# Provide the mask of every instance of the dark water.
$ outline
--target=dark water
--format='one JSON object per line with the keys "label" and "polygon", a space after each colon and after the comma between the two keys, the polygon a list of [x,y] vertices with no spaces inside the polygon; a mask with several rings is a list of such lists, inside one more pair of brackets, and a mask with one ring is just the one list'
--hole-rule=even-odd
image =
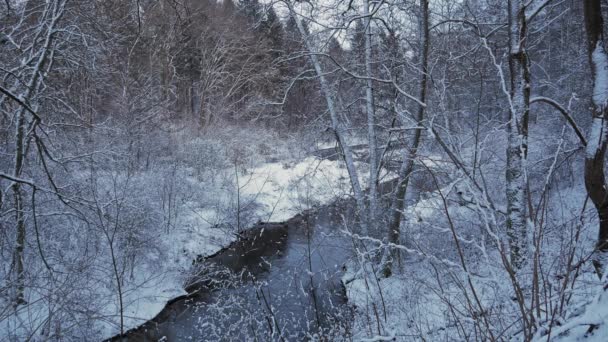
{"label": "dark water", "polygon": [[126,341],[261,341],[348,340],[351,310],[345,302],[344,290],[340,281],[344,265],[352,256],[352,241],[339,231],[344,227],[344,220],[352,228],[352,206],[345,203],[338,203],[296,216],[285,223],[256,226],[247,238],[215,256],[200,263],[198,281],[188,290],[198,290],[196,296],[176,301],[168,306],[152,321],[128,334]]}

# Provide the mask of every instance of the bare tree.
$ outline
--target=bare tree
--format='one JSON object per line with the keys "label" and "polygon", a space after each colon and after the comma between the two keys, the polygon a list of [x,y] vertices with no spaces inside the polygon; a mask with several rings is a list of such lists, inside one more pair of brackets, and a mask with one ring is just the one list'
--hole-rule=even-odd
{"label": "bare tree", "polygon": [[[12,28],[11,35],[18,36],[27,31],[32,31],[31,39],[24,39],[18,43],[13,40],[11,42],[16,45],[17,49],[23,51],[25,57],[10,75],[17,75],[12,87],[7,89],[1,87],[3,96],[0,100],[0,105],[7,100],[18,102],[15,116],[14,159],[12,175],[13,179],[21,179],[24,171],[29,145],[35,137],[35,132],[42,119],[36,112],[36,101],[44,81],[44,77],[50,70],[53,64],[55,41],[55,37],[59,31],[59,23],[65,11],[66,1],[59,0],[47,2],[40,10],[29,2],[22,7],[22,17],[30,16],[36,18],[33,22],[25,21],[19,21],[17,25]],[[24,193],[21,182],[13,180],[12,187],[15,208],[16,238],[13,262],[15,269],[15,288],[14,303],[18,305],[24,303],[24,279],[25,275],[24,256],[24,250],[27,236],[25,218]]]}
{"label": "bare tree", "polygon": [[363,233],[367,235],[368,220],[367,222],[366,207],[363,192],[361,187],[357,169],[355,167],[353,155],[351,148],[347,141],[344,126],[340,121],[334,101],[333,94],[324,73],[316,51],[304,26],[299,15],[295,10],[293,3],[286,1],[290,14],[294,19],[306,47],[320,84],[322,93],[325,98],[331,121],[333,131],[342,151],[348,172],[352,188],[359,212],[362,218]]}
{"label": "bare tree", "polygon": [[[365,18],[365,24],[364,53],[366,81],[365,91],[367,118],[369,161],[369,194],[369,211],[368,215],[369,221],[368,228],[375,232],[376,223],[375,219],[378,212],[378,182],[377,178],[378,172],[378,155],[376,131],[376,117],[374,95],[372,60],[372,13],[370,13],[370,0],[364,0],[363,5],[363,15]],[[375,6],[381,6],[380,3]]]}
{"label": "bare tree", "polygon": [[[388,228],[388,239],[389,243],[400,244],[400,226],[409,182],[414,170],[415,160],[422,136],[422,132],[420,128],[415,129],[403,158],[399,171],[397,186],[391,205],[389,213],[390,217]],[[419,59],[420,68],[419,91],[418,101],[425,104],[427,96],[428,68],[428,58],[430,43],[429,20],[429,4],[428,0],[421,0],[419,7]],[[393,251],[394,255],[389,259],[384,267],[383,272],[385,276],[389,276],[391,272],[392,263],[400,258],[400,251],[397,249]],[[416,117],[416,121],[419,126],[422,125],[424,119],[425,107],[419,104]]]}
{"label": "bare tree", "polygon": [[507,215],[506,229],[510,240],[511,256],[511,261],[517,269],[524,263],[527,256],[527,235],[528,227],[527,208],[528,194],[527,173],[528,128],[530,97],[530,76],[528,56],[526,51],[527,31],[527,22],[525,0],[509,0],[508,13],[509,49],[510,88],[506,179]]}
{"label": "bare tree", "polygon": [[588,45],[588,51],[593,83],[592,106],[592,124],[589,133],[585,159],[585,184],[589,198],[591,199],[597,211],[599,220],[599,229],[598,240],[596,244],[596,255],[594,259],[594,266],[600,279],[605,269],[608,250],[608,196],[604,171],[605,155],[608,142],[608,56],[604,44],[603,30],[604,30],[601,4],[600,0],[584,0],[584,14]]}

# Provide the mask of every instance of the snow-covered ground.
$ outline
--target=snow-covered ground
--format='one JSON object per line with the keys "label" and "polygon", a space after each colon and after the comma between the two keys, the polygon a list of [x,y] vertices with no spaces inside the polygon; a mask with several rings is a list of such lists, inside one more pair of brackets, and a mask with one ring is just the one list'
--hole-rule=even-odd
{"label": "snow-covered ground", "polygon": [[[419,179],[413,188],[426,188],[414,197],[415,202],[405,209],[402,227],[409,256],[402,269],[386,279],[363,258],[350,263],[344,278],[349,303],[356,307],[352,333],[356,341],[409,340],[447,340],[459,334],[459,329],[472,331],[478,314],[462,300],[474,289],[482,306],[492,312],[494,320],[500,315],[505,318],[492,323],[519,338],[510,320],[517,318],[517,309],[508,275],[504,271],[495,246],[494,235],[504,238],[502,214],[506,210],[498,205],[493,213],[471,184],[439,155],[419,157],[428,170],[433,170],[444,182],[441,193],[447,201],[447,208],[435,187]],[[136,327],[158,314],[169,300],[186,293],[183,289],[193,262],[197,257],[213,254],[235,240],[238,232],[259,221],[281,222],[307,209],[350,194],[350,182],[342,161],[321,160],[316,158],[285,158],[285,162],[266,162],[276,157],[270,153],[270,158],[225,165],[202,172],[191,165],[180,166],[179,171],[166,175],[142,172],[140,182],[144,187],[163,179],[165,185],[171,183],[173,193],[180,193],[173,200],[170,224],[165,228],[153,230],[154,236],[145,235],[154,243],[123,276],[124,330]],[[587,265],[568,294],[569,306],[559,319],[561,326],[552,327],[551,340],[568,341],[591,337],[590,341],[601,341],[608,331],[608,302],[605,292]],[[586,199],[583,184],[559,188],[550,192],[551,212],[544,224],[547,228],[542,258],[552,282],[559,284],[560,263],[552,263],[564,254],[559,249],[572,243],[564,230],[574,228],[571,217],[579,217]],[[92,332],[98,340],[116,335],[120,328],[119,302],[110,263],[102,250],[98,264],[108,268],[96,273],[98,278],[83,279],[75,286],[91,296],[96,316],[83,331]],[[17,324],[45,327],[47,305],[43,301],[36,303],[35,294],[30,296],[26,312],[2,323],[12,327],[0,327],[0,340],[2,331],[14,331]],[[583,259],[595,240],[597,223],[592,215],[585,216],[576,259]],[[453,224],[464,252],[467,270],[460,263],[450,224]],[[540,323],[536,341],[547,341],[546,328]],[[366,243],[370,249],[381,246],[382,241],[369,238]],[[368,172],[365,164],[357,164],[362,175]],[[588,334],[590,323],[599,325],[592,334]]]}
{"label": "snow-covered ground", "polygon": [[[235,207],[235,189],[220,186],[215,189],[216,193],[205,195],[214,200],[202,205],[192,200],[182,203],[182,209],[174,228],[163,237],[165,253],[163,259],[155,258],[153,254],[148,260],[148,266],[139,268],[125,293],[124,303],[125,319],[125,330],[139,325],[159,313],[167,301],[185,293],[183,287],[188,271],[196,257],[213,254],[236,239],[236,231],[234,226],[222,224],[228,221],[234,223],[234,218],[225,216],[236,213],[234,209],[226,211],[226,207]],[[240,206],[247,215],[241,227],[256,221],[283,221],[312,206],[327,203],[334,199],[348,194],[349,190],[348,176],[340,161],[321,160],[310,157],[298,162],[288,163],[266,163],[252,169],[238,171]],[[110,319],[101,328],[106,338],[118,333],[118,307],[110,304],[104,311]],[[217,173],[218,180],[227,177],[237,178],[232,168]],[[195,187],[196,179],[191,177],[186,180]]]}
{"label": "snow-covered ground", "polygon": [[563,342],[577,341],[598,342],[606,342],[608,334],[608,294],[605,286],[597,286],[597,292],[591,301],[586,305],[579,305],[573,310],[572,315],[559,326],[553,328],[550,332],[546,329],[540,330],[535,337],[534,342],[541,342],[556,341]]}
{"label": "snow-covered ground", "polygon": [[[343,279],[347,292],[348,302],[356,308],[352,331],[355,341],[368,341],[469,340],[463,333],[474,331],[479,318],[475,302],[471,307],[467,299],[477,298],[480,306],[487,310],[492,328],[518,340],[524,340],[517,328],[518,309],[512,284],[492,240],[496,237],[504,240],[504,231],[495,231],[497,225],[491,224],[482,233],[484,219],[491,222],[491,210],[477,204],[461,180],[440,189],[447,202],[447,210],[438,191],[431,192],[404,210],[402,229],[405,234],[402,252],[409,255],[399,270],[389,278],[383,277],[376,264],[374,269],[364,255],[349,265]],[[561,291],[563,270],[559,260],[565,245],[577,245],[576,259],[585,259],[593,248],[598,223],[591,214],[582,227],[580,241],[576,243],[569,237],[570,218],[581,213],[585,200],[585,192],[582,184],[555,191],[551,196],[552,203],[551,222],[545,222],[545,246],[540,258],[544,276],[551,291],[555,291],[548,300],[552,303],[559,303],[559,298],[564,298],[569,305],[556,320],[562,326],[553,326],[550,341],[604,341],[608,330],[608,296],[587,262],[565,293]],[[543,320],[537,329],[536,341],[547,341],[547,327]],[[454,227],[462,250],[466,268],[461,263],[450,225]],[[524,271],[517,275],[525,288],[530,282],[530,271]],[[372,250],[382,245],[381,240],[365,239],[368,249]],[[592,334],[587,332],[591,323],[599,325]],[[446,209],[451,220],[447,220]]]}

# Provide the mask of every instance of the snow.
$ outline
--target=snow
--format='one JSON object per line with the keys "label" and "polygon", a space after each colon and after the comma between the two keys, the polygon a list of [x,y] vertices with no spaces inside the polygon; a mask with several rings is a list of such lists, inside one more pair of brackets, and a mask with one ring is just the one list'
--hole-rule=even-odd
{"label": "snow", "polygon": [[595,76],[593,92],[593,101],[595,106],[599,108],[606,107],[608,100],[608,56],[603,46],[603,42],[598,42],[592,54],[591,58],[594,68]]}
{"label": "snow", "polygon": [[[135,327],[157,315],[169,300],[184,294],[183,285],[186,274],[196,256],[213,254],[236,239],[234,230],[218,227],[225,218],[220,209],[222,205],[211,207],[198,207],[196,202],[190,201],[183,204],[185,212],[179,220],[178,227],[163,239],[166,243],[164,248],[168,250],[169,258],[157,261],[155,270],[153,265],[136,274],[131,291],[127,290],[125,294],[125,330]],[[255,201],[254,210],[247,213],[258,220],[267,221],[283,221],[314,205],[324,204],[349,193],[348,175],[341,161],[320,160],[310,157],[296,163],[266,163],[252,169],[239,172],[241,199],[248,202]],[[106,338],[118,333],[116,322],[108,322],[101,328]],[[234,189],[225,189],[224,193],[208,194],[224,204],[232,200],[230,193]],[[116,319],[117,303],[105,308],[104,313]],[[227,169],[217,175],[223,177],[234,176],[234,169]],[[188,179],[192,184],[196,179]]]}
{"label": "snow", "polygon": [[[125,331],[138,326],[157,315],[171,299],[186,294],[184,287],[187,282],[193,262],[197,257],[211,255],[237,239],[236,218],[239,206],[241,211],[241,229],[245,229],[258,221],[284,221],[302,211],[351,194],[349,178],[343,161],[318,160],[312,156],[305,159],[265,163],[259,161],[249,162],[238,167],[226,165],[222,168],[199,172],[193,167],[182,167],[175,173],[145,172],[131,179],[131,188],[122,190],[131,194],[135,199],[141,193],[132,192],[150,188],[150,184],[160,184],[151,192],[141,192],[149,196],[163,192],[166,185],[170,184],[177,197],[169,227],[144,231],[149,226],[156,226],[167,218],[144,215],[140,234],[151,241],[133,263],[133,268],[126,268],[122,281]],[[80,332],[93,333],[102,340],[120,333],[120,307],[108,250],[103,250],[94,262],[100,266],[81,276],[74,286],[82,290],[84,295],[95,299],[85,303],[92,305],[88,310],[104,317],[90,322],[77,329],[73,329],[75,336]],[[23,328],[44,326],[46,303],[43,293],[28,293],[29,305],[12,318],[0,321],[0,340],[12,340],[8,333],[20,333],[13,327],[27,321]],[[136,203],[133,208],[160,203],[160,199],[142,196],[144,203]],[[112,177],[100,174],[96,179],[101,186],[111,183]],[[237,173],[238,177],[240,205],[237,205],[236,186]],[[107,242],[100,245],[107,249]]]}
{"label": "snow", "polygon": [[[405,340],[401,337],[393,339],[397,336],[412,336],[411,340],[416,340],[412,334],[414,330],[433,341],[433,334],[449,323],[442,302],[443,298],[439,295],[424,289],[422,282],[435,277],[429,266],[428,260],[455,268],[459,268],[458,264],[440,256],[426,255],[417,249],[409,247],[401,249],[411,255],[403,268],[409,270],[402,274],[398,272],[389,278],[376,275],[368,263],[362,260],[349,264],[342,280],[345,285],[349,304],[356,306],[356,312],[353,332],[356,340],[376,341],[391,340]],[[437,234],[445,236],[449,232],[441,218],[443,203],[438,193],[434,193],[427,198],[423,198],[404,209],[404,221],[402,225],[407,225],[407,240],[422,242],[423,236]],[[471,210],[466,207],[457,205],[449,208],[451,215],[457,220],[469,215]],[[441,189],[443,195],[450,198],[456,195],[457,181]],[[381,334],[377,331],[369,331],[369,325],[381,325]],[[377,246],[381,245],[381,240],[365,239]],[[418,326],[419,322],[424,322],[424,326]],[[444,250],[445,246],[436,246]],[[440,162],[436,167],[442,167]]]}
{"label": "snow", "polygon": [[[592,54],[591,58],[594,68],[594,83],[592,100],[595,106],[601,112],[604,107],[608,105],[608,56],[603,46],[603,42],[598,42]],[[605,141],[607,132],[605,119],[601,117],[594,117],[591,125],[586,152],[587,158],[594,158],[597,153]]]}
{"label": "snow", "polygon": [[[375,277],[369,266],[365,275],[361,271],[354,275],[353,270],[360,268],[356,265],[350,264],[343,280],[346,285],[348,302],[356,308],[353,332],[354,341],[372,341],[403,340],[403,338],[395,339],[396,336],[408,336],[416,329],[413,317],[417,317],[422,321],[426,321],[425,333],[435,330],[445,324],[443,308],[439,305],[440,299],[431,293],[421,292],[421,286],[413,281],[411,276],[404,276],[398,275],[387,278]],[[382,329],[379,333],[376,329],[370,332],[368,324],[370,320],[375,323],[369,324],[374,326],[377,319]],[[429,333],[424,335],[430,337]]]}
{"label": "snow", "polygon": [[[181,276],[177,270],[159,275],[155,275],[155,270],[148,270],[149,273],[140,272],[136,275],[136,279],[130,282],[132,286],[126,289],[123,297],[124,307],[125,330],[138,326],[157,315],[164,307],[168,301],[179,296],[187,294],[183,289],[181,280]],[[109,305],[105,311],[110,316],[114,316],[119,309],[117,305]],[[117,332],[109,326],[103,327],[107,338],[113,335]]]}
{"label": "snow", "polygon": [[[540,336],[535,336],[534,342],[540,342],[557,341],[561,342],[572,341],[605,342],[608,335],[608,293],[604,286],[598,286],[597,294],[591,303],[588,304],[581,315],[574,315],[571,319],[561,326],[553,328],[550,335],[542,330],[543,334],[537,334]],[[595,329],[590,330],[591,325]]]}
{"label": "snow", "polygon": [[[363,258],[349,264],[346,273],[342,279],[347,291],[348,302],[355,307],[355,320],[352,328],[354,340],[380,341],[384,340],[407,341],[430,340],[451,340],[458,336],[462,337],[456,319],[466,329],[472,329],[475,324],[475,310],[466,306],[465,296],[472,296],[471,292],[474,287],[483,308],[489,310],[500,310],[504,316],[498,321],[491,322],[497,330],[505,329],[505,336],[511,336],[515,340],[521,340],[516,324],[509,325],[513,318],[510,313],[517,312],[516,303],[509,298],[514,294],[507,274],[502,267],[499,254],[494,248],[487,248],[496,241],[507,241],[501,226],[496,227],[496,213],[482,205],[473,203],[481,200],[464,177],[440,189],[447,199],[449,214],[464,252],[468,270],[462,268],[456,254],[441,198],[436,191],[431,193],[404,209],[402,228],[404,232],[404,250],[408,253],[401,270],[397,270],[390,278],[384,278],[376,267],[375,272]],[[547,227],[557,227],[550,234],[543,252],[543,260],[553,266],[564,240],[562,235],[573,215],[580,215],[586,196],[583,183],[550,193],[550,201],[554,204]],[[587,336],[584,341],[604,341],[608,333],[608,294],[606,299],[595,301],[585,315],[575,319],[577,323],[569,324],[568,333],[559,339],[554,339],[557,335],[552,333],[551,341],[573,341],[582,340],[588,328],[587,323],[601,323],[592,336]],[[571,303],[576,304],[589,300],[590,288],[599,287],[593,273],[587,269],[581,274],[577,284],[571,291]],[[582,251],[587,251],[594,243],[597,221],[591,218],[581,233]],[[494,222],[487,227],[488,241],[474,229],[481,229],[482,219]],[[368,249],[380,248],[382,240],[365,239]],[[576,312],[575,305],[571,305],[564,317],[570,317]],[[547,341],[539,333],[535,341]],[[559,327],[554,327],[553,332],[564,331]]]}
{"label": "snow", "polygon": [[606,125],[606,119],[599,117],[594,117],[591,126],[589,135],[587,140],[588,144],[586,148],[586,158],[594,158],[597,154],[602,145],[607,138],[608,132]]}
{"label": "snow", "polygon": [[251,170],[251,179],[242,190],[244,194],[257,197],[257,201],[264,205],[259,214],[264,221],[283,221],[312,206],[327,203],[333,199],[347,194],[349,185],[347,170],[341,166],[341,162],[321,160],[309,157],[292,166],[280,163],[270,163]]}

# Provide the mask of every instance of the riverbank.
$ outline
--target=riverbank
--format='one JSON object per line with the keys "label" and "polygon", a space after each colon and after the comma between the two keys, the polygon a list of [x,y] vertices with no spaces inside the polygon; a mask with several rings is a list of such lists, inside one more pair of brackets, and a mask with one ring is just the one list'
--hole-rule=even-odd
{"label": "riverbank", "polygon": [[[196,208],[195,203],[184,203],[190,210],[183,218],[179,227],[165,237],[166,247],[173,257],[159,261],[154,267],[146,268],[145,275],[156,277],[154,282],[146,283],[145,289],[141,285],[138,291],[129,292],[125,301],[124,314],[124,331],[138,327],[144,322],[162,317],[167,304],[191,298],[191,294],[185,290],[192,286],[193,261],[216,256],[231,246],[247,239],[253,231],[266,229],[261,225],[253,225],[252,232],[221,223],[221,214],[212,207]],[[251,226],[250,222],[284,221],[314,206],[323,205],[348,194],[348,177],[340,161],[320,160],[310,157],[299,162],[285,163],[267,163],[255,168],[239,172],[241,183],[239,187],[242,215],[247,212],[247,219],[242,218],[240,224]],[[108,338],[119,333],[117,322],[118,317],[114,315],[112,320],[106,323],[102,337]],[[226,173],[235,171],[226,169]]]}
{"label": "riverbank", "polygon": [[[265,340],[299,340],[316,336],[341,338],[349,335],[349,325],[352,319],[341,278],[344,266],[353,257],[349,238],[340,231],[343,224],[351,225],[354,217],[352,203],[348,201],[337,201],[332,204],[309,209],[281,223],[258,223],[229,246],[212,256],[199,260],[195,267],[199,272],[188,287],[190,294],[168,304],[155,318],[141,326],[128,332],[124,339],[129,341],[184,340],[248,339],[256,337]],[[122,341],[121,337],[117,336],[109,341]],[[243,330],[241,323],[247,323],[247,329]],[[344,215],[351,218],[345,220]]]}

